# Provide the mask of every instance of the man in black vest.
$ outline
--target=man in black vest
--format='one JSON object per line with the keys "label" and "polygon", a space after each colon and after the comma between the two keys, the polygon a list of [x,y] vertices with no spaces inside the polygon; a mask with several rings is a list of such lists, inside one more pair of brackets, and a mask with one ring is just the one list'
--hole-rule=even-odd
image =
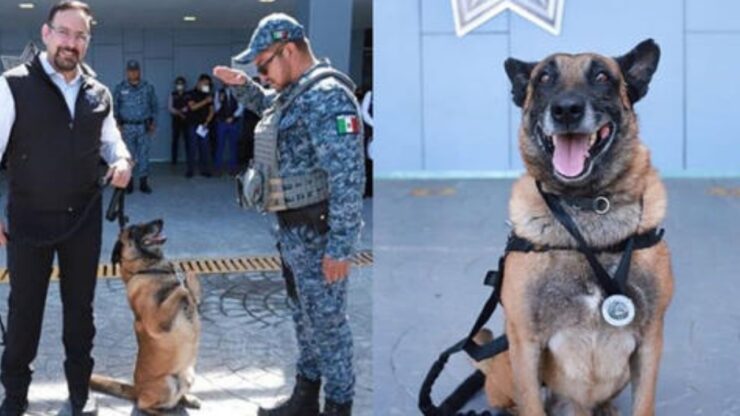
{"label": "man in black vest", "polygon": [[7,339],[0,366],[0,378],[5,390],[5,397],[0,408],[0,415],[22,415],[27,407],[27,395],[32,373],[30,365],[36,356],[51,268],[56,253],[60,269],[60,288],[63,310],[64,369],[68,386],[69,398],[60,414],[85,415],[98,413],[93,401],[88,399],[89,381],[94,362],[91,353],[95,331],[92,310],[102,233],[102,205],[99,190],[101,155],[110,167],[106,176],[116,188],[126,187],[131,175],[130,156],[113,119],[110,91],[95,79],[83,61],[90,39],[91,11],[83,2],[65,0],[53,6],[40,33],[48,50],[39,54],[30,62],[6,72],[0,79],[0,154],[7,155],[9,192],[8,201],[8,235],[0,222],[0,245],[6,245],[10,280],[9,310]]}

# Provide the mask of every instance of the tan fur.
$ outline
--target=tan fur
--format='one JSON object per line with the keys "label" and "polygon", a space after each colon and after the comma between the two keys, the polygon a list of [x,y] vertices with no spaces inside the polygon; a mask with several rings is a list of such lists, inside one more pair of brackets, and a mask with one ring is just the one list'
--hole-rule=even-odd
{"label": "tan fur", "polygon": [[[167,269],[172,266],[164,260],[152,260],[142,257],[137,244],[126,228],[118,238],[122,244],[121,273],[126,286],[128,300],[135,318],[134,327],[137,338],[138,349],[133,386],[99,375],[92,375],[91,388],[119,397],[135,401],[139,409],[150,414],[158,414],[160,410],[173,408],[181,401],[186,407],[200,408],[199,400],[188,394],[195,377],[194,368],[198,350],[200,324],[197,309],[201,294],[199,281],[193,272],[186,273],[185,285],[178,285],[160,302],[157,294],[164,287],[169,287],[177,283],[176,274],[139,273],[146,270]],[[192,314],[190,320],[186,315],[186,309]]]}
{"label": "tan fur", "polygon": [[[510,348],[508,352],[476,365],[487,375],[486,394],[492,406],[509,408],[516,407],[519,414],[527,416],[544,416],[548,407],[553,414],[592,415],[618,415],[610,401],[631,381],[633,392],[632,416],[649,416],[654,414],[658,367],[662,350],[664,315],[674,292],[669,250],[664,240],[657,245],[633,252],[631,269],[644,275],[643,281],[628,281],[635,288],[638,315],[633,323],[623,328],[614,328],[603,322],[600,312],[601,295],[598,290],[568,300],[588,311],[586,319],[558,328],[538,328],[533,313],[545,299],[536,297],[533,288],[560,284],[552,279],[556,274],[563,283],[572,277],[588,275],[592,273],[583,255],[573,250],[555,250],[540,252],[510,252],[506,259],[502,299]],[[614,158],[601,190],[610,196],[612,208],[605,216],[565,206],[566,210],[575,220],[588,243],[595,248],[611,246],[630,236],[660,226],[666,211],[666,191],[657,173],[651,166],[649,152],[639,139],[636,119],[630,104],[625,106],[621,133],[632,139],[621,148],[625,153]],[[514,183],[509,204],[510,219],[515,233],[538,245],[576,247],[575,240],[554,218],[536,187],[535,178],[540,180],[547,175],[524,155],[527,172]],[[618,66],[613,60],[592,54],[575,55],[557,54],[556,59],[566,85],[577,83],[590,59],[603,59],[611,69],[618,73]],[[532,151],[527,128],[527,110],[535,99],[530,86],[523,107],[523,122],[520,131],[520,149]],[[621,254],[603,253],[597,256],[609,271],[619,261]],[[545,191],[563,191],[558,185],[544,181]],[[624,84],[620,89],[620,99],[628,104]],[[545,399],[540,388],[544,382],[547,388]],[[479,334],[481,343],[491,334]]]}

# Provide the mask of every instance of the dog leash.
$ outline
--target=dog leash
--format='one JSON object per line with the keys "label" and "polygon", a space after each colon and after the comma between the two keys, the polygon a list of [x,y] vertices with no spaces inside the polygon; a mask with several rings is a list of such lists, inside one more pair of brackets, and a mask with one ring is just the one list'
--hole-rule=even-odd
{"label": "dog leash", "polygon": [[[80,229],[84,221],[90,214],[97,201],[101,198],[105,186],[110,185],[110,180],[101,179],[97,190],[85,206],[79,218],[68,231],[52,239],[46,240],[40,243],[40,245],[53,245],[63,241],[69,238]],[[124,214],[124,197],[125,193],[123,188],[115,188],[106,214],[106,218],[109,222],[117,219],[122,230],[129,219]],[[1,334],[0,341],[0,346],[6,346],[7,331],[1,314],[0,316],[0,330]],[[10,271],[6,268],[0,280],[7,279]],[[10,239],[10,235],[6,233],[7,238]]]}
{"label": "dog leash", "polygon": [[[493,357],[509,348],[506,333],[485,344],[479,346],[473,339],[491,317],[500,301],[500,296],[503,283],[505,258],[511,252],[542,252],[552,250],[574,250],[570,247],[538,246],[512,232],[508,237],[506,247],[498,262],[498,271],[489,271],[484,280],[484,284],[492,287],[492,292],[478,316],[473,327],[467,336],[450,347],[441,354],[429,370],[420,388],[418,402],[418,406],[424,416],[494,416],[491,411],[456,413],[484,386],[485,376],[477,369],[465,380],[438,406],[432,402],[431,393],[433,385],[443,370],[450,356],[464,350],[472,359],[478,362]],[[596,276],[596,281],[608,295],[602,306],[602,313],[606,321],[616,326],[614,322],[620,323],[629,318],[628,324],[634,315],[634,305],[630,317],[628,305],[623,298],[632,303],[625,295],[631,257],[633,251],[654,246],[662,240],[664,230],[652,229],[640,234],[630,236],[626,240],[608,247],[596,250],[588,246],[573,219],[565,211],[560,202],[560,197],[543,191],[538,181],[537,188],[556,219],[573,237],[578,245],[577,250],[585,255]],[[596,257],[596,252],[623,252],[613,279]],[[602,200],[592,207],[595,213],[600,213],[605,207],[608,212],[609,204],[608,199],[605,206]],[[578,206],[587,207],[591,203],[579,202]],[[500,412],[496,415],[508,415],[508,412]],[[617,316],[608,318],[610,314]]]}
{"label": "dog leash", "polygon": [[124,228],[128,221],[128,217],[124,213],[125,188],[115,188],[105,215],[106,219],[111,222],[117,220],[121,232]]}

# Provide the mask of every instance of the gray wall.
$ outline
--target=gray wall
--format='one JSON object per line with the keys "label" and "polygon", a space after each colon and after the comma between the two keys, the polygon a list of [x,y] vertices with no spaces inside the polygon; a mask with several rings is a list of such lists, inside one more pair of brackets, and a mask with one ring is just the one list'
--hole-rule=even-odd
{"label": "gray wall", "polygon": [[510,86],[503,69],[503,61],[510,56],[535,61],[557,51],[596,51],[612,56],[623,54],[643,39],[653,37],[662,48],[661,62],[648,94],[636,107],[640,117],[642,138],[652,150],[653,161],[663,172],[683,175],[740,174],[740,133],[735,124],[740,118],[740,80],[740,2],[729,0],[566,0],[561,36],[553,36],[517,15],[505,12],[461,39],[455,36],[450,2],[421,0],[374,0],[375,31],[375,138],[373,152],[379,174],[465,171],[482,172],[519,170],[522,166],[515,140],[521,111],[510,102]]}

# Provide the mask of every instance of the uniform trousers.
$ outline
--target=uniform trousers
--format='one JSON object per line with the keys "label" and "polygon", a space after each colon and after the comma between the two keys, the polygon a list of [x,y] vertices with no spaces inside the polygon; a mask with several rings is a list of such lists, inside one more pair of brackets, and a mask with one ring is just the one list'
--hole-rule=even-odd
{"label": "uniform trousers", "polygon": [[122,135],[127,147],[134,159],[135,165],[132,173],[134,178],[149,177],[149,157],[152,139],[147,131],[146,124],[123,124],[121,127]]}
{"label": "uniform trousers", "polygon": [[325,281],[321,265],[327,242],[327,235],[318,233],[308,225],[281,229],[278,233],[278,239],[282,260],[294,280],[295,294],[290,301],[299,352],[297,363],[297,373],[311,380],[325,379],[324,392],[326,398],[337,403],[347,403],[353,399],[355,380],[353,365],[353,342],[347,314],[347,278],[330,285]]}

